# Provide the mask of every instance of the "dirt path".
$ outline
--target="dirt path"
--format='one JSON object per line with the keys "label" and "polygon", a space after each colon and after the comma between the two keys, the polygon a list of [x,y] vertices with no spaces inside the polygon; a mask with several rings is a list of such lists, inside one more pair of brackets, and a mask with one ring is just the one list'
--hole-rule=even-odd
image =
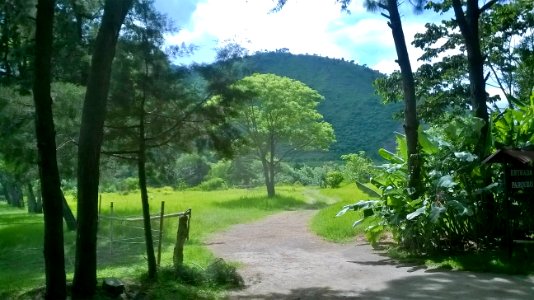
{"label": "dirt path", "polygon": [[208,244],[214,253],[228,261],[236,261],[243,264],[239,271],[245,280],[246,288],[229,294],[229,298],[236,299],[337,299],[350,298],[375,299],[534,299],[534,278],[464,272],[452,272],[434,271],[407,265],[401,265],[373,250],[369,245],[361,243],[353,243],[342,245],[327,242],[312,234],[308,229],[308,224],[315,211],[292,211],[278,214],[254,223],[237,225],[227,231],[213,237]]}

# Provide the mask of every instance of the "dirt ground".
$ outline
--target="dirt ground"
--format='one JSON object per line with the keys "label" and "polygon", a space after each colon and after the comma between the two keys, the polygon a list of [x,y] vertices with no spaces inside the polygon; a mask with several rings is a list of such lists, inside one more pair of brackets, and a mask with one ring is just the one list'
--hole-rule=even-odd
{"label": "dirt ground", "polygon": [[371,299],[534,299],[534,277],[500,275],[496,274],[429,270],[422,267],[400,264],[390,259],[363,242],[355,242],[347,244],[338,244],[326,242],[309,231],[308,225],[315,210],[283,212],[254,223],[237,225],[222,233],[212,237],[208,243],[211,250],[218,256],[228,261],[235,261],[241,263],[240,274],[244,277],[245,289],[233,291],[227,296],[231,299],[344,299],[348,298]]}

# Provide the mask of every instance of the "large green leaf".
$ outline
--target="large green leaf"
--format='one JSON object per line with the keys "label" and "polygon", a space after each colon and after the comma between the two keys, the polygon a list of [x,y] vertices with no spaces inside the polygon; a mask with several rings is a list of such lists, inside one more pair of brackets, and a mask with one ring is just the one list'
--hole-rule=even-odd
{"label": "large green leaf", "polygon": [[478,157],[475,155],[471,153],[464,151],[460,152],[455,152],[454,155],[457,158],[461,161],[467,162],[471,162],[475,161]]}
{"label": "large green leaf", "polygon": [[425,213],[426,207],[424,206],[422,206],[415,211],[407,215],[406,218],[407,220],[411,220]]}
{"label": "large green leaf", "polygon": [[431,206],[430,215],[429,213],[429,218],[431,222],[436,223],[443,212],[444,213],[446,210],[446,208],[440,205],[437,205],[433,203]]}
{"label": "large green leaf", "polygon": [[407,152],[408,154],[407,148],[407,144],[406,137],[403,135],[399,133],[396,133],[397,153],[397,155],[405,161],[407,161]]}
{"label": "large green leaf", "polygon": [[401,164],[405,162],[402,158],[391,152],[383,148],[380,148],[378,151],[379,155],[383,158],[390,162],[398,164]]}
{"label": "large green leaf", "polygon": [[455,182],[454,181],[451,175],[444,175],[446,176],[442,176],[438,181],[437,186],[440,187],[447,188],[451,188],[458,184]]}
{"label": "large green leaf", "polygon": [[435,154],[439,152],[439,148],[435,143],[431,141],[430,136],[426,133],[420,127],[419,129],[418,136],[419,142],[421,146],[421,150],[425,153],[431,155]]}

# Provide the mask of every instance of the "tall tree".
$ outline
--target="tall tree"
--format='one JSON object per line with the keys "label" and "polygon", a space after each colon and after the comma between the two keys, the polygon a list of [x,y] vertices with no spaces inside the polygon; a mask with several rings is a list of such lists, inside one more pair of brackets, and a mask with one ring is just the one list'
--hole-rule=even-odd
{"label": "tall tree", "polygon": [[470,98],[473,112],[475,116],[485,121],[485,125],[481,130],[481,135],[476,152],[479,157],[485,157],[490,149],[489,144],[490,130],[488,109],[487,104],[486,81],[484,71],[484,56],[481,50],[481,44],[479,26],[479,22],[481,14],[497,2],[497,0],[490,0],[484,6],[479,7],[479,0],[451,0],[455,16],[462,35],[464,39],[468,60],[468,67],[470,87]]}
{"label": "tall tree", "polygon": [[[487,85],[499,88],[510,106],[515,106],[520,99],[528,100],[532,87],[534,66],[531,62],[533,55],[534,18],[532,12],[534,3],[523,1],[516,1],[508,3],[496,3],[480,17],[480,36],[481,50],[485,57],[484,64],[486,75]],[[464,44],[464,39],[458,27],[458,23],[455,18],[437,23],[426,24],[426,31],[415,35],[414,45],[422,49],[425,53],[418,59],[428,62],[418,69],[416,76],[418,96],[424,99],[421,109],[421,116],[425,121],[434,123],[448,121],[447,115],[453,115],[464,114],[472,108],[468,64],[467,48]],[[447,8],[443,5],[429,3],[428,8],[441,11]],[[488,98],[489,103],[493,102],[498,99],[494,96]]]}
{"label": "tall tree", "polygon": [[408,52],[401,19],[398,8],[399,4],[397,0],[367,0],[365,4],[369,10],[373,11],[379,9],[385,10],[388,14],[383,14],[388,20],[388,25],[391,29],[398,59],[397,61],[401,70],[402,88],[405,103],[404,116],[405,123],[404,126],[406,136],[407,148],[408,184],[410,197],[417,198],[421,191],[421,163],[420,148],[418,140],[418,132],[419,124],[416,111],[417,104],[417,100],[415,92],[415,83]]}
{"label": "tall tree", "polygon": [[39,0],[37,8],[35,42],[35,60],[34,64],[35,72],[33,90],[36,114],[35,119],[39,169],[44,216],[44,248],[46,283],[46,299],[66,299],[66,281],[64,255],[62,214],[63,216],[62,196],[56,155],[55,132],[52,110],[52,101],[50,92],[52,47],[54,11],[55,0]]}
{"label": "tall tree", "polygon": [[[365,0],[364,4],[368,10],[373,11],[381,10],[385,12],[381,14],[388,19],[388,26],[391,28],[398,59],[397,61],[401,70],[403,97],[404,95],[405,107],[404,114],[405,122],[404,126],[406,137],[407,145],[408,186],[410,197],[415,199],[419,195],[421,187],[421,164],[420,148],[418,140],[418,130],[419,124],[416,111],[417,103],[415,92],[415,84],[406,44],[402,23],[398,8],[399,4],[398,0]],[[342,10],[347,10],[353,0],[335,0],[340,3]],[[277,7],[273,10],[280,10],[288,0],[277,0]],[[420,9],[424,0],[416,0],[414,3],[416,8]]]}
{"label": "tall tree", "polygon": [[[148,277],[153,280],[156,276],[156,264],[153,245],[147,185],[149,179],[150,165],[155,159],[164,160],[170,157],[175,160],[177,152],[190,151],[194,141],[209,134],[212,129],[219,128],[224,115],[209,106],[205,106],[209,93],[194,88],[192,82],[197,81],[188,69],[177,69],[171,65],[168,54],[163,51],[165,33],[173,30],[165,16],[157,12],[153,6],[153,1],[144,0],[135,2],[132,12],[126,19],[123,34],[120,39],[112,77],[112,84],[108,119],[105,125],[105,149],[103,153],[122,158],[128,158],[137,162],[138,177],[143,215],[148,269]],[[165,152],[165,147],[170,154]]]}
{"label": "tall tree", "polygon": [[94,294],[96,287],[96,267],[97,213],[100,156],[103,134],[103,128],[110,82],[111,66],[115,53],[115,49],[120,29],[128,12],[132,5],[133,0],[105,0],[104,11],[94,47],[94,51],[88,78],[87,89],[83,108],[78,150],[78,211],[78,228],[76,242],[75,272],[73,282],[73,294],[77,297],[86,297]]}
{"label": "tall tree", "polygon": [[317,111],[317,104],[324,98],[315,91],[301,82],[272,74],[253,74],[237,82],[233,87],[246,101],[242,108],[238,121],[256,157],[261,161],[268,197],[275,197],[275,177],[279,164],[291,154],[298,150],[326,150],[331,143],[335,140],[332,126],[323,120],[323,116]]}

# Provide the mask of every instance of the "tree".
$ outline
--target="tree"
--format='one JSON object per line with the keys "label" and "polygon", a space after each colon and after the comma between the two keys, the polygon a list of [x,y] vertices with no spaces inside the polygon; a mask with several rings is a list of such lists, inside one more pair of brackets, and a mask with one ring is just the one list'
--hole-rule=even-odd
{"label": "tree", "polygon": [[35,60],[34,64],[35,72],[33,91],[35,107],[35,122],[37,142],[39,170],[43,203],[44,219],[44,248],[46,283],[46,299],[66,299],[66,282],[63,237],[63,225],[62,221],[63,209],[62,203],[63,199],[60,185],[60,181],[56,155],[55,132],[52,110],[52,101],[50,92],[51,74],[51,65],[53,30],[54,10],[55,4],[54,0],[39,0],[37,7],[35,42]]}
{"label": "tree", "polygon": [[489,148],[488,143],[490,131],[489,130],[489,115],[487,105],[486,81],[484,71],[484,57],[481,50],[479,26],[479,20],[482,13],[498,1],[492,0],[488,2],[480,9],[478,0],[469,0],[465,1],[457,0],[452,0],[452,5],[459,28],[465,43],[468,60],[468,67],[470,87],[470,97],[473,111],[475,116],[482,119],[486,124],[481,130],[481,134],[476,153],[480,157],[484,157],[488,154]]}
{"label": "tree", "polygon": [[279,164],[291,154],[298,150],[311,150],[315,149],[326,150],[335,139],[332,126],[323,120],[322,115],[317,112],[317,106],[323,97],[315,91],[301,82],[272,74],[254,74],[244,78],[233,85],[233,89],[245,97],[246,101],[241,110],[238,120],[239,125],[244,133],[253,153],[261,161],[268,197],[275,197],[275,175]]}
{"label": "tree", "polygon": [[[388,26],[391,28],[398,58],[397,62],[401,68],[402,88],[405,104],[404,116],[405,122],[404,126],[407,143],[408,186],[409,192],[411,198],[417,198],[420,192],[421,184],[421,160],[418,139],[418,130],[419,124],[416,111],[417,101],[415,93],[415,83],[412,71],[403,30],[402,23],[398,8],[399,6],[398,0],[366,0],[364,3],[368,10],[373,11],[381,10],[386,11],[382,15],[388,19]],[[335,0],[340,3],[342,10],[347,10],[352,0]],[[287,0],[278,0],[275,10],[280,10],[285,4]],[[415,1],[415,8],[420,9],[423,2],[422,0]]]}
{"label": "tree", "polygon": [[484,157],[488,154],[490,142],[489,133],[489,114],[487,105],[488,97],[486,90],[486,77],[484,73],[484,66],[486,58],[482,51],[480,24],[480,19],[483,13],[489,10],[492,6],[496,4],[498,0],[491,0],[479,7],[479,0],[443,0],[441,1],[429,1],[428,7],[438,11],[445,12],[452,9],[455,16],[454,24],[459,28],[465,51],[467,55],[467,69],[469,84],[469,97],[473,115],[483,120],[486,124],[481,130],[480,140],[476,148],[476,154],[480,157]]}
{"label": "tree", "polygon": [[78,148],[78,211],[78,228],[76,240],[76,247],[75,270],[73,282],[73,295],[77,297],[85,297],[94,295],[96,285],[96,256],[97,214],[100,154],[103,134],[103,128],[106,111],[107,98],[109,90],[111,67],[119,32],[126,15],[131,7],[133,0],[106,0],[101,23],[95,43],[83,109]]}
{"label": "tree", "polygon": [[421,191],[421,165],[420,146],[418,140],[418,132],[419,124],[416,110],[417,104],[417,100],[415,92],[415,83],[405,39],[401,19],[398,8],[399,5],[397,0],[381,0],[377,1],[367,0],[366,5],[370,11],[381,9],[386,11],[387,15],[383,14],[388,20],[388,26],[391,28],[398,58],[397,61],[401,70],[402,88],[405,104],[404,116],[405,122],[404,127],[406,136],[407,148],[408,186],[410,197],[414,199],[417,198]]}

